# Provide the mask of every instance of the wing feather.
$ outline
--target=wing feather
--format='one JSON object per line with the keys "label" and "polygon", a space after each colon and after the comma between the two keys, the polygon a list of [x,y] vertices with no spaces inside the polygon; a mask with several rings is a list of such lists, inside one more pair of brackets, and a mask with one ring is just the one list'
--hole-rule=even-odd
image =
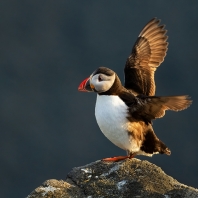
{"label": "wing feather", "polygon": [[138,38],[133,48],[131,53],[126,62],[125,69],[124,68],[125,74],[125,87],[130,90],[131,90],[137,94],[142,94],[146,95],[151,96],[155,94],[155,87],[154,74],[156,69],[163,61],[166,55],[168,43],[167,42],[168,36],[166,35],[167,31],[164,29],[165,25],[160,25],[160,20],[155,18],[148,22],[147,24],[140,33]]}
{"label": "wing feather", "polygon": [[147,122],[151,122],[151,120],[158,118],[160,118],[164,116],[166,110],[179,111],[183,110],[187,108],[192,104],[192,100],[190,100],[189,96],[185,95],[181,95],[183,96],[167,96],[163,97],[153,96],[147,97],[137,96],[137,101],[135,106],[134,104],[129,107],[129,111],[132,117],[136,118],[138,120],[143,120]]}

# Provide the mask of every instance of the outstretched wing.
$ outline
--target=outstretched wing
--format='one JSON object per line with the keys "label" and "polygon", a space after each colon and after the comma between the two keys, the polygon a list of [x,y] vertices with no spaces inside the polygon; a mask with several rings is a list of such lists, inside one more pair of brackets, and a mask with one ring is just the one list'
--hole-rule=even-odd
{"label": "outstretched wing", "polygon": [[154,18],[144,27],[139,36],[133,48],[131,53],[126,62],[125,69],[124,68],[125,76],[125,87],[130,90],[131,90],[137,94],[141,94],[149,96],[153,96],[155,93],[155,87],[154,74],[156,69],[163,61],[166,55],[168,43],[166,42],[168,37],[166,34],[167,30],[164,29],[165,25],[159,25],[160,21],[159,19]]}
{"label": "outstretched wing", "polygon": [[192,100],[186,95],[181,95],[183,96],[170,96],[160,97],[154,96],[146,97],[138,96],[136,100],[137,100],[136,105],[130,105],[129,110],[130,113],[132,117],[136,118],[138,120],[143,120],[146,122],[151,122],[151,120],[158,118],[160,118],[164,116],[166,110],[179,111],[183,110],[187,108],[192,104]]}

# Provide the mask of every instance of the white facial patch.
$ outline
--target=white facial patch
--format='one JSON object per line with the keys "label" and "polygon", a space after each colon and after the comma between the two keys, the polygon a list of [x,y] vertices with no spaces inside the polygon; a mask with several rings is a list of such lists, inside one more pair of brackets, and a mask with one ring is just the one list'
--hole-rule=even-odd
{"label": "white facial patch", "polygon": [[111,75],[113,76],[108,76],[104,74],[97,74],[92,76],[91,74],[90,80],[90,84],[92,84],[97,92],[100,93],[104,92],[109,90],[113,84],[115,80],[115,74]]}

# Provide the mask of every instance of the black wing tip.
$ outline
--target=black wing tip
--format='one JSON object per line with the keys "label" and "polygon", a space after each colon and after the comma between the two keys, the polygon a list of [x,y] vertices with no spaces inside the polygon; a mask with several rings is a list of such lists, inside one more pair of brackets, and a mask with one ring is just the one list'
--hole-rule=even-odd
{"label": "black wing tip", "polygon": [[154,17],[147,23],[154,21],[152,22],[156,22],[160,23],[161,21],[161,19],[156,18],[158,17]]}
{"label": "black wing tip", "polygon": [[165,24],[159,24],[161,23],[161,19],[159,19],[156,17],[152,18],[149,22],[148,21],[141,31],[138,37],[140,37],[152,27],[150,26],[153,26],[152,30],[153,29],[159,28],[161,30],[159,31],[164,31],[164,36],[166,35],[167,31],[165,28]]}
{"label": "black wing tip", "polygon": [[181,100],[183,104],[181,104],[181,108],[175,111],[181,111],[186,109],[191,106],[191,105],[193,101],[192,99],[191,101],[191,97],[188,95],[182,95],[177,97],[183,97]]}
{"label": "black wing tip", "polygon": [[193,100],[191,100],[191,96],[187,95],[181,95],[186,98],[184,99],[192,103]]}
{"label": "black wing tip", "polygon": [[157,18],[158,17],[154,17],[148,22],[147,23],[147,24],[152,23],[160,24],[161,23],[161,19]]}
{"label": "black wing tip", "polygon": [[163,24],[159,26],[159,24],[160,24],[162,20],[156,17],[152,18],[147,24],[152,23],[153,24],[154,23],[160,27],[162,27],[162,29],[165,29],[166,25],[164,24]]}

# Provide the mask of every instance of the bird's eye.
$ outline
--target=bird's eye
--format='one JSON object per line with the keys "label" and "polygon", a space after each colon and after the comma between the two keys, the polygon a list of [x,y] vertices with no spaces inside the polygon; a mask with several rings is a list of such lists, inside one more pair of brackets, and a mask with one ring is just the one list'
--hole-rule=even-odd
{"label": "bird's eye", "polygon": [[103,80],[102,79],[101,76],[98,76],[98,80],[99,82]]}

